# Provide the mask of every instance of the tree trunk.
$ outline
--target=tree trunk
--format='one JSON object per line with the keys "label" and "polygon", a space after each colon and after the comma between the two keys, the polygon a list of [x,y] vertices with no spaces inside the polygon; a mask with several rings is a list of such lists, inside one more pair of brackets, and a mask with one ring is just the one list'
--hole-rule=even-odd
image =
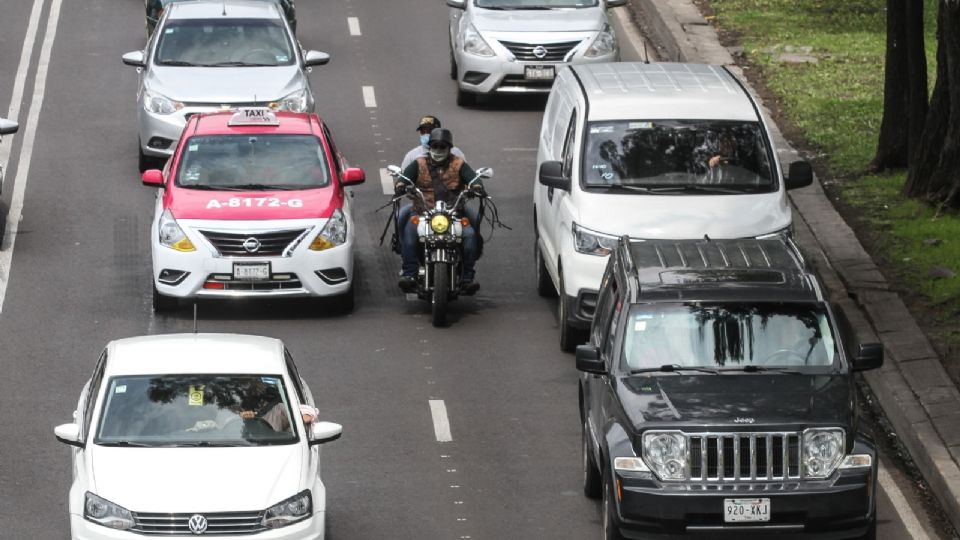
{"label": "tree trunk", "polygon": [[960,208],[960,0],[939,0],[938,22],[937,77],[922,136],[917,146],[917,153],[911,161],[907,179],[903,191],[905,195],[954,208]]}
{"label": "tree trunk", "polygon": [[887,0],[887,39],[885,69],[884,105],[876,156],[868,167],[872,172],[890,168],[902,168],[907,166],[921,135],[927,111],[927,79],[923,27],[923,0]]}

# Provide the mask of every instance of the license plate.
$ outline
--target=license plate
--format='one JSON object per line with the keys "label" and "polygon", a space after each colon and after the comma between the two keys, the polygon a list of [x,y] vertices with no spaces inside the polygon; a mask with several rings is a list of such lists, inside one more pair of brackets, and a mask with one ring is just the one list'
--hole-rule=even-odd
{"label": "license plate", "polygon": [[532,80],[553,80],[555,76],[555,68],[552,66],[525,66],[525,70],[524,73],[525,79]]}
{"label": "license plate", "polygon": [[760,498],[758,499],[724,499],[724,521],[729,523],[732,522],[766,522],[770,520],[770,498]]}
{"label": "license plate", "polygon": [[270,277],[270,267],[269,263],[249,263],[243,264],[235,263],[233,266],[233,278],[237,280],[248,281],[257,281],[268,280]]}

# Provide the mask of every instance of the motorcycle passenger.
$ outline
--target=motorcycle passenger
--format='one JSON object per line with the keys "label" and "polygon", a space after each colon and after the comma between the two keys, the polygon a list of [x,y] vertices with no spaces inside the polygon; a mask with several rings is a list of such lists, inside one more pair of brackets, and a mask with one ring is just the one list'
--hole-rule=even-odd
{"label": "motorcycle passenger", "polygon": [[[435,116],[431,115],[427,115],[420,118],[419,123],[416,130],[419,137],[419,144],[410,150],[404,157],[401,163],[401,169],[406,169],[416,158],[427,155],[428,151],[428,143],[430,134],[433,129],[442,127],[440,120]],[[451,150],[452,154],[464,159],[466,159],[462,151],[458,147],[454,146]]]}
{"label": "motorcycle passenger", "polygon": [[[426,204],[433,207],[437,196],[451,205],[477,173],[461,158],[452,154],[453,140],[451,131],[443,128],[434,128],[429,135],[427,155],[419,157],[403,170],[403,175],[413,181],[423,194]],[[399,286],[405,292],[414,292],[416,288],[416,275],[418,268],[418,241],[417,226],[409,219],[405,219],[399,232],[401,245],[402,271]],[[462,278],[459,287],[464,295],[474,294],[480,287],[475,281],[475,265],[478,253],[477,234],[473,225],[463,226],[462,238],[463,254]],[[470,188],[479,195],[485,194],[482,183],[478,181]],[[418,199],[414,199],[413,211],[420,213],[426,210]],[[406,183],[398,182],[395,186],[396,194],[403,194],[406,190]]]}

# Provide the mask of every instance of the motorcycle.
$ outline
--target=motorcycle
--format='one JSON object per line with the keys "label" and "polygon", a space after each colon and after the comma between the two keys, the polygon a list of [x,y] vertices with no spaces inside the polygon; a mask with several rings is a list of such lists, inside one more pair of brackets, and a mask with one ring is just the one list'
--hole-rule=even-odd
{"label": "motorcycle", "polygon": [[[0,142],[2,142],[2,135],[7,135],[15,133],[18,129],[18,123],[1,118],[0,119]],[[4,174],[4,164],[0,161],[0,191],[2,189]]]}
{"label": "motorcycle", "polygon": [[[407,196],[419,198],[426,210],[412,218],[417,226],[419,241],[419,267],[416,277],[418,298],[431,302],[432,325],[440,327],[446,325],[447,303],[460,295],[459,285],[462,275],[462,230],[469,222],[465,216],[464,207],[468,197],[478,196],[470,187],[482,178],[491,178],[494,171],[490,168],[479,168],[475,176],[458,196],[452,205],[439,199],[431,209],[428,205],[422,192],[413,181],[402,174],[400,167],[392,165],[387,168],[392,177],[407,184],[407,194],[396,195],[391,201],[396,214],[400,201]],[[482,214],[476,226],[482,219]]]}

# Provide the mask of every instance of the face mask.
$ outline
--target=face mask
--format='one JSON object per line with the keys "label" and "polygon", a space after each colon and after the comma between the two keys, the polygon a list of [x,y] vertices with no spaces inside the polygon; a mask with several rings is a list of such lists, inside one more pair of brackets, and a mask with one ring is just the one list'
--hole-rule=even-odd
{"label": "face mask", "polygon": [[429,152],[431,159],[436,162],[442,162],[446,160],[449,156],[450,152],[450,148],[444,148],[440,149],[430,149]]}
{"label": "face mask", "polygon": [[419,137],[420,142],[422,146],[427,147],[428,145],[430,135],[428,134],[421,134]]}

